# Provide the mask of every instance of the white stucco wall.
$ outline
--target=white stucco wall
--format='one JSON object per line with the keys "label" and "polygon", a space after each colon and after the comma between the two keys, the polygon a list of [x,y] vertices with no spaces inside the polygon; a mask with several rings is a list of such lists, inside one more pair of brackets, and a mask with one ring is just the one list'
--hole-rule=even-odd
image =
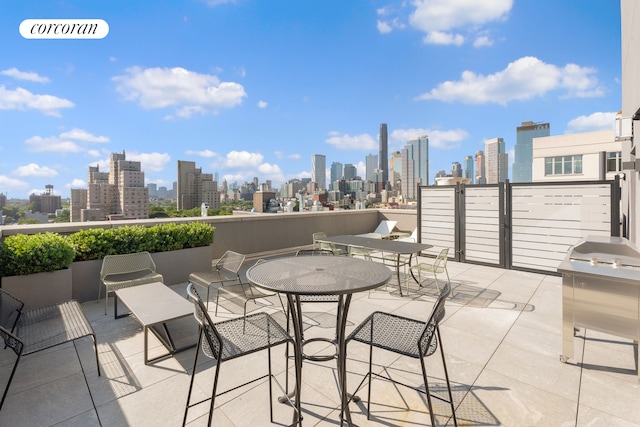
{"label": "white stucco wall", "polygon": [[[537,138],[533,138],[533,161],[532,182],[565,181],[587,181],[600,179],[600,152],[617,152],[622,150],[622,143],[615,140],[615,134],[613,129],[611,130],[563,135]],[[582,174],[545,176],[545,158],[557,156],[567,156],[569,155],[582,155]],[[613,179],[616,172],[606,173],[605,179]]]}

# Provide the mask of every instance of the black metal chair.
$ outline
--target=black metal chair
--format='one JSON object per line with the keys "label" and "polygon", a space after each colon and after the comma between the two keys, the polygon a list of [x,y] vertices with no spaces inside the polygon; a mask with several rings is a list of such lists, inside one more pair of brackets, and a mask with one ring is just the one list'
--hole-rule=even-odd
{"label": "black metal chair", "polygon": [[[370,419],[371,387],[372,375],[415,390],[426,395],[428,408],[431,420],[431,425],[435,426],[435,415],[433,409],[431,397],[435,398],[450,404],[454,425],[457,426],[457,422],[450,384],[445,360],[439,328],[439,323],[445,315],[445,301],[451,289],[447,282],[441,291],[428,320],[424,322],[389,313],[377,311],[368,316],[363,322],[354,329],[347,339],[347,344],[352,340],[369,345],[369,371],[358,386],[356,392],[368,377],[367,419]],[[372,372],[373,347],[379,348],[416,359],[420,359],[425,390],[401,382],[380,374]],[[449,400],[430,393],[424,359],[434,354],[439,343]]]}
{"label": "black metal chair", "polygon": [[[194,303],[194,316],[199,325],[199,336],[182,426],[186,424],[188,412],[191,407],[210,401],[208,425],[211,425],[216,397],[265,378],[269,376],[269,391],[270,419],[273,423],[273,406],[272,383],[273,379],[280,386],[272,373],[271,366],[271,348],[280,344],[293,343],[293,338],[268,313],[257,313],[217,323],[213,323],[202,300],[196,291],[196,285],[189,283],[187,289],[188,298]],[[268,373],[259,377],[219,393],[217,391],[220,368],[223,362],[257,352],[266,349],[268,354]],[[216,361],[214,381],[211,397],[194,403],[190,402],[199,354],[200,346],[204,355]],[[297,420],[291,425],[295,425],[301,422],[300,402],[297,398],[295,402],[288,401],[297,413]]]}
{"label": "black metal chair", "polygon": [[13,350],[17,357],[4,391],[0,405],[1,410],[21,357],[85,337],[91,337],[94,344],[96,363],[98,375],[101,375],[99,366],[96,336],[79,303],[74,300],[23,311],[24,303],[0,288],[0,337],[4,340],[5,346]]}

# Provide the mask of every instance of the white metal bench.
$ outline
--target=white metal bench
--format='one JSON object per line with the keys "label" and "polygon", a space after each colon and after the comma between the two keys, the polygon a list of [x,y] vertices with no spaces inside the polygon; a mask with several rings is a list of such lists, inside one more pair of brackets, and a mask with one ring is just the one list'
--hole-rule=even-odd
{"label": "white metal bench", "polygon": [[108,255],[104,257],[100,274],[100,278],[101,284],[99,288],[98,299],[100,302],[102,285],[105,285],[105,316],[107,313],[107,297],[110,292],[127,287],[156,282],[163,282],[163,276],[156,272],[156,266],[149,252],[140,252],[136,253],[117,255]]}

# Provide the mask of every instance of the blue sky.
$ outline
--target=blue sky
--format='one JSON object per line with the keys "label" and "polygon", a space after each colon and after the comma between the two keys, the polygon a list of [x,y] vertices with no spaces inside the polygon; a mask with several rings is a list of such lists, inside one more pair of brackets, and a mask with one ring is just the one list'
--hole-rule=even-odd
{"label": "blue sky", "polygon": [[[109,153],[126,151],[127,159],[141,161],[147,183],[170,186],[176,180],[177,160],[192,160],[207,173],[216,173],[228,183],[270,179],[275,187],[293,178],[311,177],[311,154],[325,154],[328,169],[333,161],[356,164],[363,177],[365,156],[378,153],[379,123],[388,123],[390,153],[403,147],[410,138],[427,133],[430,140],[430,179],[440,170],[450,170],[450,164],[483,149],[485,139],[503,137],[512,162],[517,128],[523,121],[550,122],[552,135],[610,129],[621,103],[620,5],[614,0],[425,0],[405,1],[365,0],[198,0],[145,2],[60,0],[47,2],[23,0],[3,2],[0,8],[0,193],[22,199],[52,183],[56,194],[68,197],[70,188],[86,188],[89,165],[108,171]],[[18,28],[24,19],[103,19],[110,28],[106,38],[90,40],[46,40],[22,38]]]}

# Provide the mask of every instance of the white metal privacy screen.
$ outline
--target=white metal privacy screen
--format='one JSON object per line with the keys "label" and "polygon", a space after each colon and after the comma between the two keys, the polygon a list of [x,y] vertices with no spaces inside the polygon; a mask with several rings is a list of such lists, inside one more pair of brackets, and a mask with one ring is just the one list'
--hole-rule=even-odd
{"label": "white metal privacy screen", "polygon": [[571,247],[590,235],[620,235],[620,187],[617,181],[532,183],[505,183],[485,185],[426,186],[419,188],[418,219],[420,241],[435,246],[426,253],[435,256],[443,247],[448,247],[456,261],[476,263],[515,269],[556,273],[556,268]]}

